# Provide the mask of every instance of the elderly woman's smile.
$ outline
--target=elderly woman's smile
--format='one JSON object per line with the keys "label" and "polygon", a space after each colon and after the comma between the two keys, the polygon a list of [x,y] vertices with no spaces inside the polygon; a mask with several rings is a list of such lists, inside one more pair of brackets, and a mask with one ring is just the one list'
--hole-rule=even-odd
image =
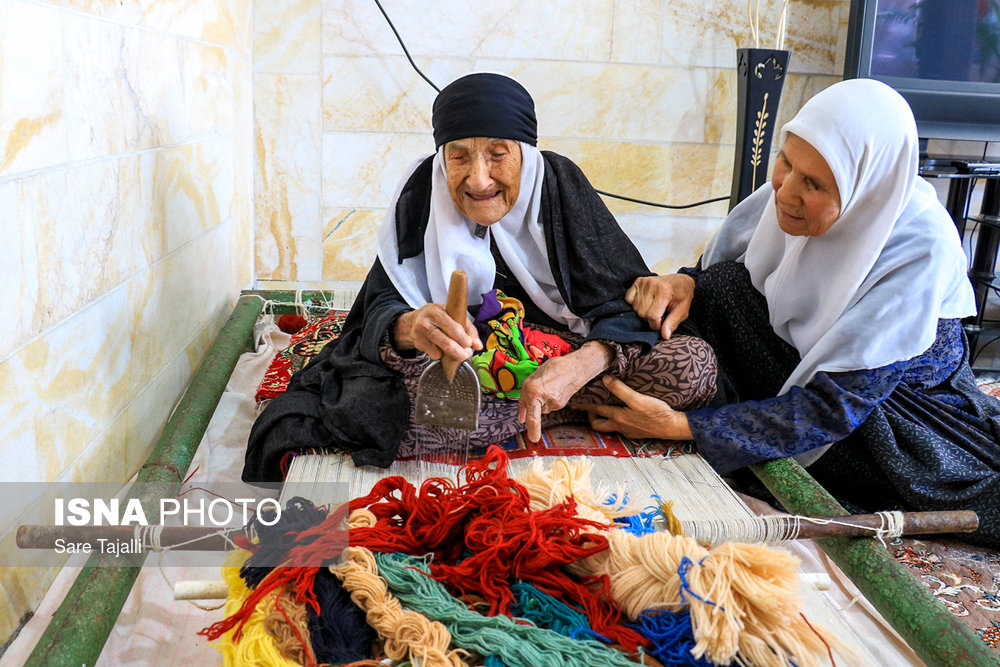
{"label": "elderly woman's smile", "polygon": [[450,195],[457,209],[467,218],[481,225],[489,225],[500,220],[510,211],[517,199],[520,188],[522,158],[520,144],[512,140],[474,137],[447,142],[444,151],[446,175]]}

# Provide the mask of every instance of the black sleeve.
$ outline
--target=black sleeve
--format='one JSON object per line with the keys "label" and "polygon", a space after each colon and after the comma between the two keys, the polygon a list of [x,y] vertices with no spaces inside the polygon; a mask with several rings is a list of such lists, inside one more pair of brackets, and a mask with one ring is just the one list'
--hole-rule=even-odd
{"label": "black sleeve", "polygon": [[382,364],[379,347],[389,328],[400,315],[413,309],[403,299],[393,285],[379,259],[376,259],[356,300],[344,328],[353,323],[349,320],[357,315],[360,320],[356,325],[362,328],[360,340],[362,356],[372,362]]}

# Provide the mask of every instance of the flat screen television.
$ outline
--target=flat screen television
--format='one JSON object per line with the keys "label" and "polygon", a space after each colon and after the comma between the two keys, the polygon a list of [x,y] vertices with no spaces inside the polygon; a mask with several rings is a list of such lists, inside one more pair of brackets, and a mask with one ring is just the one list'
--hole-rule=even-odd
{"label": "flat screen television", "polygon": [[958,139],[982,141],[1000,141],[1000,0],[852,0],[845,60],[844,78],[872,78],[885,82],[903,95],[913,110],[921,139]]}

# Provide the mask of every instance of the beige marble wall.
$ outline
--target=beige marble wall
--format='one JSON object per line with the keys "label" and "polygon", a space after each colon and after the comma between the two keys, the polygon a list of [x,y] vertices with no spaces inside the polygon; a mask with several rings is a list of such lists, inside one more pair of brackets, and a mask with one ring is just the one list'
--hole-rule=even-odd
{"label": "beige marble wall", "polygon": [[[252,281],[253,154],[251,16],[245,0],[24,0],[0,0],[0,249],[0,265],[7,268],[0,328],[0,454],[6,462],[0,482],[65,480],[125,482],[138,470],[241,290]],[[0,569],[0,638],[6,638],[45,591],[54,571]],[[2,536],[17,520],[0,526]],[[16,516],[15,509],[5,508],[4,517]]]}
{"label": "beige marble wall", "polygon": [[[383,5],[420,68],[440,86],[471,70],[507,72],[521,80],[536,99],[541,147],[562,152],[577,161],[599,189],[676,205],[729,194],[735,134],[735,48],[751,45],[745,3],[695,0],[561,0],[543,3],[505,1],[472,7],[461,0],[439,0],[430,3],[384,0]],[[288,281],[318,285],[363,279],[374,256],[374,235],[402,173],[414,158],[432,151],[429,116],[435,92],[412,70],[387,23],[371,0],[280,0],[256,7],[254,64],[256,136],[256,279],[264,288]],[[786,47],[792,49],[791,66],[777,120],[780,124],[813,93],[840,79],[849,0],[791,2]],[[694,260],[726,211],[725,203],[674,212],[611,200],[608,204],[655,270],[667,271]],[[773,45],[780,2],[764,2],[761,18],[762,46]]]}

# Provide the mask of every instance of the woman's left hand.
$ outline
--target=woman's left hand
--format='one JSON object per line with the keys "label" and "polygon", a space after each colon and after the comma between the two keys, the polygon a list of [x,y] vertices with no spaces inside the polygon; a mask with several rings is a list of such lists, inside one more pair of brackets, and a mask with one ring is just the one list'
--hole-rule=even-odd
{"label": "woman's left hand", "polygon": [[550,358],[525,380],[518,403],[518,422],[526,425],[527,437],[530,442],[538,442],[541,437],[541,416],[565,407],[573,395],[595,377],[608,368],[612,358],[612,351],[607,345],[591,340],[579,349],[566,355]]}
{"label": "woman's left hand", "polygon": [[586,405],[574,406],[588,411],[591,428],[600,432],[617,432],[629,438],[637,439],[654,438],[669,440],[691,440],[692,436],[685,413],[674,410],[662,400],[639,393],[617,378],[606,375],[603,380],[606,387],[616,396],[624,402],[625,406],[601,405]]}

